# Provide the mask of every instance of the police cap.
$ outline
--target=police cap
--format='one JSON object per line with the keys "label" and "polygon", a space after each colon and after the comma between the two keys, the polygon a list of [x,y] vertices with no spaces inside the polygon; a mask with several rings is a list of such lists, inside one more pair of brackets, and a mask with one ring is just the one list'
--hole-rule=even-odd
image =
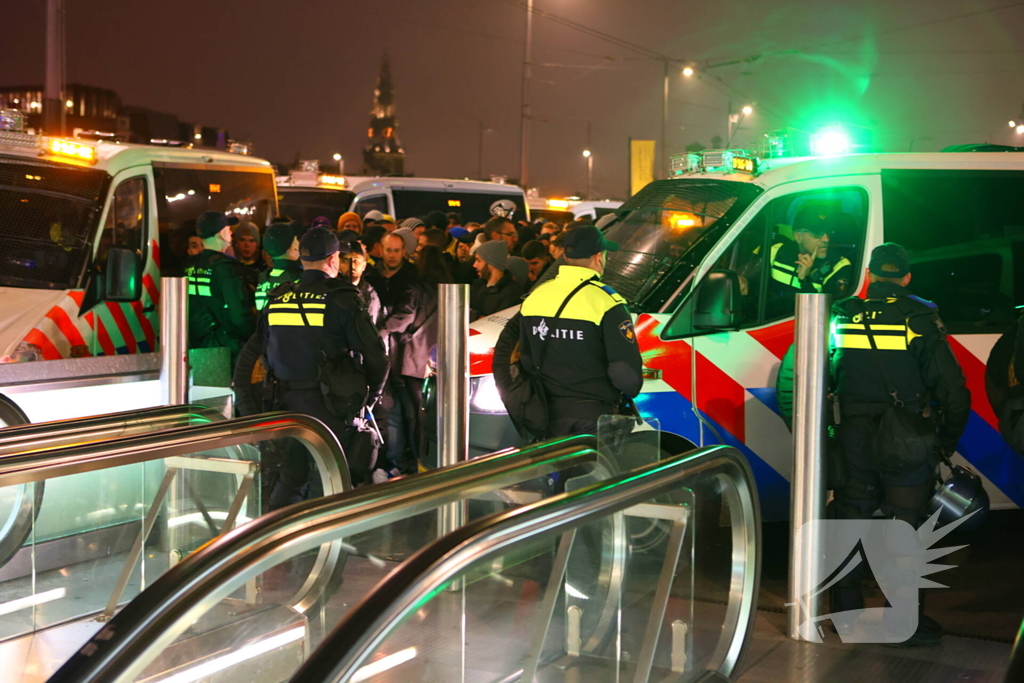
{"label": "police cap", "polygon": [[240,220],[234,216],[227,216],[223,213],[218,211],[207,211],[200,215],[196,222],[196,234],[203,239],[207,239],[216,235],[226,227],[236,225]]}
{"label": "police cap", "polygon": [[905,248],[898,244],[888,242],[875,247],[872,251],[869,263],[869,272],[879,277],[898,279],[903,277],[910,272],[909,256]]}
{"label": "police cap", "polygon": [[272,258],[280,258],[289,250],[296,236],[293,227],[287,223],[273,223],[267,230],[264,236],[263,243],[263,247]]}
{"label": "police cap", "polygon": [[588,224],[572,229],[565,235],[565,258],[578,259],[589,258],[603,251],[618,251],[620,245],[605,238],[601,231],[592,225]]}
{"label": "police cap", "polygon": [[339,242],[335,234],[326,228],[317,227],[309,229],[302,237],[300,243],[300,257],[302,261],[312,262],[325,260],[339,251]]}
{"label": "police cap", "polygon": [[835,228],[835,221],[832,213],[819,205],[807,204],[799,210],[794,220],[792,227],[793,232],[808,232],[814,235],[819,236],[832,233]]}

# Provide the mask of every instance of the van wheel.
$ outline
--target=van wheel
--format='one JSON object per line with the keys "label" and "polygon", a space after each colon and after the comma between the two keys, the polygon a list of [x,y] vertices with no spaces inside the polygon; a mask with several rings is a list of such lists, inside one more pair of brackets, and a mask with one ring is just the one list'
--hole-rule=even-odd
{"label": "van wheel", "polygon": [[[696,534],[695,539],[708,538],[710,534],[719,528],[722,511],[722,503],[721,492],[716,490],[717,482],[707,481],[693,488],[694,500],[693,518],[691,527]],[[666,432],[661,434],[661,459],[667,459],[699,448],[691,441],[673,433]]]}
{"label": "van wheel", "polygon": [[263,381],[266,375],[266,370],[262,361],[263,348],[257,335],[253,335],[242,349],[239,354],[234,371],[233,382],[236,410],[239,416],[246,417],[262,413],[263,391]]}
{"label": "van wheel", "polygon": [[[6,564],[21,549],[31,532],[43,499],[45,482],[39,481],[19,485],[0,488],[0,567]],[[30,423],[28,417],[15,402],[0,393],[0,428]]]}

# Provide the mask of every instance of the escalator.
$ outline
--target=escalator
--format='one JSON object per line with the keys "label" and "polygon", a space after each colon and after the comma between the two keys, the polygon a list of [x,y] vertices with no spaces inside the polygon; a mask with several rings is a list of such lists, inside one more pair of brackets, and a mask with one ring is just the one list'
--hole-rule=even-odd
{"label": "escalator", "polygon": [[[266,515],[216,540],[164,574],[127,605],[50,679],[53,683],[151,681],[165,683],[310,680],[603,680],[610,669],[639,681],[658,676],[689,680],[705,671],[727,676],[738,670],[755,610],[759,555],[758,509],[749,469],[739,452],[723,447],[701,449],[621,475],[598,449],[595,437],[579,436],[493,454],[448,468],[297,505]],[[725,599],[707,610],[694,597],[693,489],[721,491],[732,551],[721,585]],[[329,575],[308,558],[326,547],[339,547],[343,555]],[[635,519],[663,530],[656,542],[631,542]],[[446,535],[437,528],[457,505],[470,523]],[[563,472],[567,494],[555,495],[549,482],[553,473]],[[295,588],[319,586],[298,600]],[[246,586],[257,585],[255,599],[247,600]]]}
{"label": "escalator", "polygon": [[8,547],[0,567],[0,661],[17,664],[5,673],[4,680],[42,681],[132,598],[198,548],[260,514],[261,461],[276,449],[305,449],[318,470],[323,491],[333,495],[349,489],[348,473],[338,441],[321,423],[307,416],[282,413],[220,422],[217,412],[195,406],[178,406],[40,424],[15,425],[0,430],[0,520],[4,521],[2,545]]}

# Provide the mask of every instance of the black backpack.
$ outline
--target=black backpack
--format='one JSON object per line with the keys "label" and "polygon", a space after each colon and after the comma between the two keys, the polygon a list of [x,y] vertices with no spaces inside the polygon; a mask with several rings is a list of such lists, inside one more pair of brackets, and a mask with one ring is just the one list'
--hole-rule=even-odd
{"label": "black backpack", "polygon": [[1001,435],[1016,453],[1024,455],[1024,382],[1024,375],[1021,371],[1024,367],[1024,316],[998,340],[992,349],[986,368],[986,388],[991,405],[998,418],[998,426]]}

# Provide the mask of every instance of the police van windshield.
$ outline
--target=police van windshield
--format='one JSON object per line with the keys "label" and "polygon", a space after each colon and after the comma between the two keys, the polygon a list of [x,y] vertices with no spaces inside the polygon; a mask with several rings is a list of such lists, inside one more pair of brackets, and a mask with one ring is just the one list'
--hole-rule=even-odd
{"label": "police van windshield", "polygon": [[620,252],[609,253],[603,279],[629,301],[634,312],[656,311],[697,265],[714,243],[754,200],[762,190],[750,183],[697,178],[654,181],[624,204],[617,212],[623,218],[606,230],[606,237],[620,244]]}
{"label": "police van windshield", "polygon": [[89,252],[88,245],[100,213],[109,177],[104,171],[51,162],[0,157],[0,285],[31,288],[72,289],[80,286]]}

